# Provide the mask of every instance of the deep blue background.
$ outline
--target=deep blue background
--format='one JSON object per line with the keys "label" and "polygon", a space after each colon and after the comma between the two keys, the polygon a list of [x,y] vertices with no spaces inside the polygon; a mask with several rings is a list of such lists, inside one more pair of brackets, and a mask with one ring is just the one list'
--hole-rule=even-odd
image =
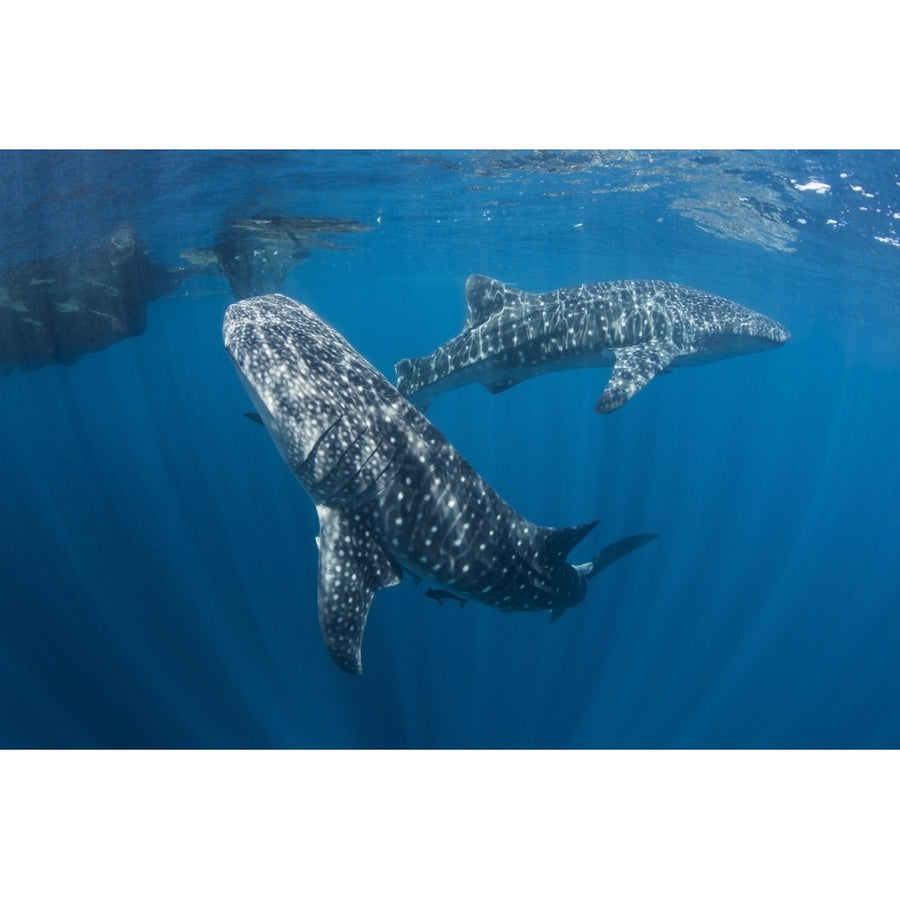
{"label": "deep blue background", "polygon": [[[900,743],[900,477],[897,470],[900,398],[900,157],[891,153],[609,154],[455,153],[16,153],[0,153],[0,266],[49,255],[130,222],[160,263],[176,265],[184,248],[209,245],[228,217],[257,213],[355,218],[373,230],[335,238],[347,251],[317,249],[290,274],[283,291],[309,304],[391,378],[397,357],[426,354],[462,327],[464,279],[477,271],[537,292],[584,281],[665,278],[723,295],[781,320],[793,334],[782,349],[660,376],[624,408],[604,418],[592,411],[608,369],[545,375],[494,398],[477,385],[438,398],[428,414],[485,478],[523,515],[541,524],[564,525],[602,518],[583,554],[633,531],[658,531],[662,537],[592,581],[586,601],[551,627],[543,615],[504,615],[476,604],[439,606],[409,582],[376,596],[363,645],[364,676],[350,678],[331,663],[319,636],[315,604],[316,512],[263,431],[243,419],[249,403],[221,344],[221,318],[232,297],[224,278],[198,276],[151,306],[146,334],[64,365],[0,377],[0,745],[8,747],[897,747]],[[813,180],[830,185],[826,193],[798,189]]]}

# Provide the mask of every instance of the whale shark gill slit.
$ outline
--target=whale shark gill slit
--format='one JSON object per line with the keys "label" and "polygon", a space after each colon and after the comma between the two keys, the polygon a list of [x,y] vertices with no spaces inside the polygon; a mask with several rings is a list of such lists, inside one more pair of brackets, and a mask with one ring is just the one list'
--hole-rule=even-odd
{"label": "whale shark gill slit", "polygon": [[320,447],[329,435],[340,423],[343,418],[343,413],[338,418],[321,433],[315,442],[304,460],[300,465],[300,470],[305,470],[307,466],[314,465],[317,453]]}

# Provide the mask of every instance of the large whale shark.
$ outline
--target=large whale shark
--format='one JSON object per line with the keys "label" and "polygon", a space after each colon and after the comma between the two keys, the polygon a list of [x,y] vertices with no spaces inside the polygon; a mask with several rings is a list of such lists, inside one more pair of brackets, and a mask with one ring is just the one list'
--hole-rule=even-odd
{"label": "large whale shark", "polygon": [[404,571],[431,583],[430,597],[477,600],[504,610],[550,610],[552,619],[584,599],[587,581],[612,562],[657,536],[652,534],[634,535],[613,543],[587,562],[572,566],[566,557],[597,523],[565,528],[539,527],[527,521],[502,500],[431,423],[333,329],[307,307],[277,293],[237,302],[227,308],[222,329],[225,346],[262,421],[288,466],[316,504],[319,520],[318,614],[324,642],[334,661],[348,673],[361,673],[361,641],[373,594],[400,581]]}
{"label": "large whale shark", "polygon": [[789,339],[789,331],[778,322],[731,301],[696,289],[662,281],[617,281],[585,284],[542,293],[528,293],[483,275],[471,275],[464,286],[469,315],[462,331],[426,357],[401,359],[396,364],[398,390],[424,411],[436,395],[458,386],[479,382],[495,394],[540,373],[578,367],[613,366],[612,373],[595,409],[606,414],[618,409],[659,373],[675,366],[694,365],[777,347]]}

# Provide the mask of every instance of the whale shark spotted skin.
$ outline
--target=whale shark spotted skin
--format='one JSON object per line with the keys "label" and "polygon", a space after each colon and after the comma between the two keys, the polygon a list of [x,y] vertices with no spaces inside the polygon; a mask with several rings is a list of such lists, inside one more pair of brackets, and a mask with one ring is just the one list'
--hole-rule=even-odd
{"label": "whale shark spotted skin", "polygon": [[652,534],[633,535],[611,544],[588,562],[572,566],[565,557],[597,523],[568,528],[539,527],[525,520],[500,498],[430,422],[335,331],[306,306],[277,293],[234,303],[225,311],[223,341],[261,420],[285,461],[315,503],[319,518],[318,613],[324,642],[335,663],[349,673],[361,673],[361,641],[373,594],[400,581],[404,570],[434,585],[427,593],[437,599],[477,600],[505,610],[550,610],[552,619],[584,599],[587,580],[617,559],[657,536]]}
{"label": "whale shark spotted skin", "polygon": [[396,365],[398,390],[424,411],[436,395],[458,386],[479,382],[495,394],[543,372],[579,367],[612,366],[612,374],[595,408],[600,413],[610,413],[623,405],[659,373],[675,366],[694,365],[777,347],[789,339],[789,331],[774,320],[724,298],[681,285],[659,281],[619,281],[584,284],[543,293],[527,293],[495,279],[472,274],[465,284],[468,318],[462,332],[423,358],[400,359]]}

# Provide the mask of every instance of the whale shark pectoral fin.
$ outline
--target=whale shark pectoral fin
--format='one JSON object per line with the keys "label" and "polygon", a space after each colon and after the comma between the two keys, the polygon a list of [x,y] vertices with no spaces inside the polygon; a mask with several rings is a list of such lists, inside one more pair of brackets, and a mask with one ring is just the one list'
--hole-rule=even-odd
{"label": "whale shark pectoral fin", "polygon": [[320,627],[326,647],[336,664],[351,674],[361,674],[361,641],[368,613],[374,595],[378,590],[401,582],[402,571],[371,533],[367,524],[357,513],[319,505],[317,509],[320,523],[318,589],[318,610]]}
{"label": "whale shark pectoral fin", "polygon": [[664,371],[678,354],[677,348],[669,342],[651,341],[644,344],[614,349],[615,363],[607,385],[596,405],[596,412],[603,414],[610,413],[623,405],[649,382],[654,376]]}

